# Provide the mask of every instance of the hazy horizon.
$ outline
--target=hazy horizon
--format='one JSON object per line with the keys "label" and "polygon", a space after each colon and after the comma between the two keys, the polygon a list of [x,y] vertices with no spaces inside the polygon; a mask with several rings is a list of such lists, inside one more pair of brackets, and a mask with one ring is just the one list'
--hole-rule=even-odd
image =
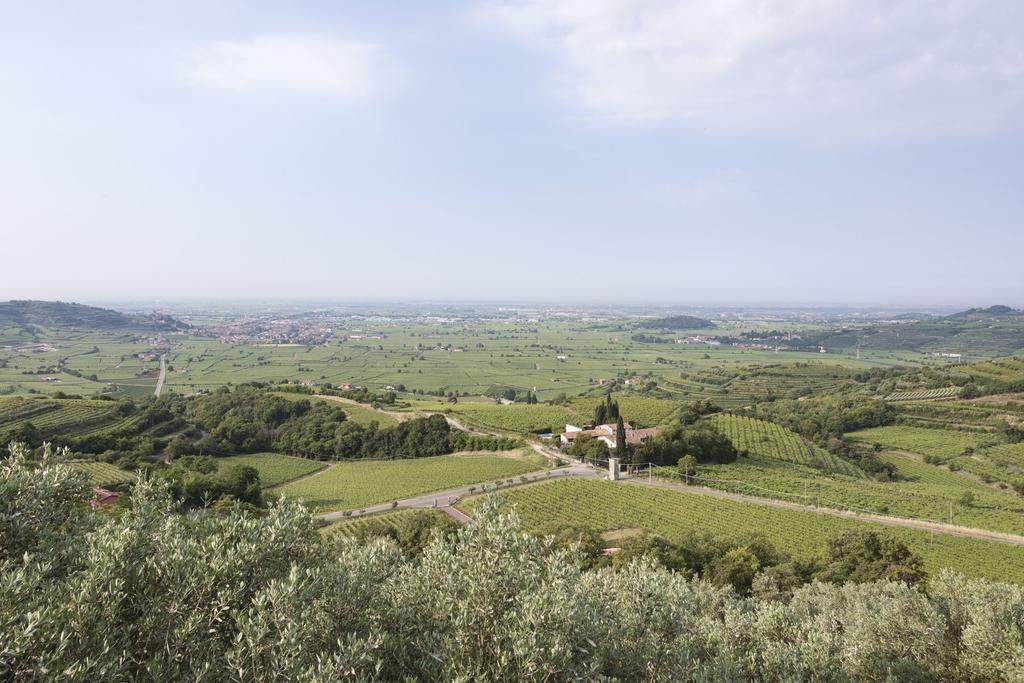
{"label": "hazy horizon", "polygon": [[255,297],[251,298],[97,298],[81,299],[59,298],[54,300],[126,311],[158,311],[171,312],[185,310],[210,312],[220,308],[234,310],[252,308],[286,309],[293,308],[307,310],[326,309],[365,308],[374,313],[385,312],[390,307],[402,309],[427,309],[434,307],[481,309],[563,309],[644,311],[725,313],[739,311],[839,311],[855,313],[915,313],[943,315],[973,308],[986,308],[996,305],[1008,305],[1012,308],[1024,310],[1022,305],[1004,302],[975,302],[960,304],[910,303],[905,304],[814,301],[709,301],[699,302],[644,300],[629,300],[479,299],[425,298],[410,297],[395,299],[362,299],[286,298]]}
{"label": "hazy horizon", "polygon": [[673,306],[831,306],[919,309],[1024,305],[1024,228],[1024,5],[1008,0],[951,0],[940,7],[918,0],[812,3],[495,0],[355,4],[188,2],[160,5],[111,1],[72,6],[46,1],[0,6],[0,120],[3,266],[0,298],[56,299],[86,303],[124,300],[389,303],[412,300]]}

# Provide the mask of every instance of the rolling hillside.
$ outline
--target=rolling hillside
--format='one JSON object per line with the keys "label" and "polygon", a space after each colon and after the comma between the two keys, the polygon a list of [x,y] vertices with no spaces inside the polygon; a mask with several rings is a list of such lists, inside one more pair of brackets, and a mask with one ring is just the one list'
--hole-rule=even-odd
{"label": "rolling hillside", "polygon": [[47,328],[109,331],[130,328],[143,328],[157,330],[184,329],[188,326],[169,316],[154,315],[146,316],[129,316],[113,310],[76,303],[24,300],[13,300],[0,303],[0,328],[33,326]]}

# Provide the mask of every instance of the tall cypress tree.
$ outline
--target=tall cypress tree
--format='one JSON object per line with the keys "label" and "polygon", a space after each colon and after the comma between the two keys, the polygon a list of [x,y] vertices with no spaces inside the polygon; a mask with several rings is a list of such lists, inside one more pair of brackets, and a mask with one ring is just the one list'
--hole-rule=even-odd
{"label": "tall cypress tree", "polygon": [[594,421],[594,425],[600,425],[605,423],[607,418],[607,412],[605,403],[598,403],[595,410]]}
{"label": "tall cypress tree", "polygon": [[616,424],[616,455],[620,460],[625,461],[626,457],[626,434],[623,420],[621,416],[618,416]]}

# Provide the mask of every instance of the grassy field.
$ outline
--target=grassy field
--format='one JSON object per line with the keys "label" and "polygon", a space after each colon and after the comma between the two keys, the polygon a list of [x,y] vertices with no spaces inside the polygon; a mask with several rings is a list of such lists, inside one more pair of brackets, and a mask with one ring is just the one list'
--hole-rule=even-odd
{"label": "grassy field", "polygon": [[317,475],[281,487],[274,490],[290,497],[303,499],[311,506],[321,511],[353,509],[455,487],[510,478],[544,468],[543,457],[532,454],[441,456],[427,458],[339,463]]}
{"label": "grassy field", "polygon": [[217,458],[218,472],[223,473],[233,466],[250,466],[258,470],[262,487],[267,488],[279,485],[320,470],[326,467],[326,463],[314,460],[271,453],[261,453]]}
{"label": "grassy field", "polygon": [[108,486],[131,482],[135,480],[135,474],[121,469],[112,464],[100,462],[76,462],[71,464],[75,468],[88,474],[92,484],[102,486]]}
{"label": "grassy field", "polygon": [[[564,526],[579,525],[602,531],[632,528],[648,529],[671,540],[680,538],[692,531],[706,531],[719,538],[737,537],[754,532],[762,534],[777,547],[797,557],[810,558],[823,553],[826,540],[848,529],[873,529],[902,538],[922,557],[930,574],[947,566],[968,575],[1024,583],[1024,564],[1020,560],[1022,549],[1016,546],[892,527],[806,512],[774,508],[704,496],[594,480],[566,479],[509,489],[501,494],[517,511],[527,528],[542,533],[551,533]],[[462,505],[471,510],[473,499]]]}

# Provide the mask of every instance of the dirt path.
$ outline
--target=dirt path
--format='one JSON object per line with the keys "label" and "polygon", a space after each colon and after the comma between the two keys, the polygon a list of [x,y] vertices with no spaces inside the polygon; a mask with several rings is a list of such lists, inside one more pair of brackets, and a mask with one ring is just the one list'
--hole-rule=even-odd
{"label": "dirt path", "polygon": [[308,479],[322,474],[336,466],[339,463],[332,462],[317,470],[309,473],[280,483],[265,490],[269,491],[273,491],[282,487]]}
{"label": "dirt path", "polygon": [[443,512],[465,526],[474,526],[475,524],[474,520],[457,508],[450,506],[445,506],[447,507],[441,508]]}
{"label": "dirt path", "polygon": [[316,394],[315,397],[336,402],[355,406],[383,414],[399,422],[402,422],[414,419],[419,416],[417,413],[411,412],[386,411],[378,408],[376,409],[368,405],[360,403],[354,400],[338,396]]}
{"label": "dirt path", "polygon": [[456,419],[448,415],[441,413],[435,413],[443,415],[450,426],[454,428],[468,433],[474,436],[498,436],[496,435],[479,431],[468,427]]}

